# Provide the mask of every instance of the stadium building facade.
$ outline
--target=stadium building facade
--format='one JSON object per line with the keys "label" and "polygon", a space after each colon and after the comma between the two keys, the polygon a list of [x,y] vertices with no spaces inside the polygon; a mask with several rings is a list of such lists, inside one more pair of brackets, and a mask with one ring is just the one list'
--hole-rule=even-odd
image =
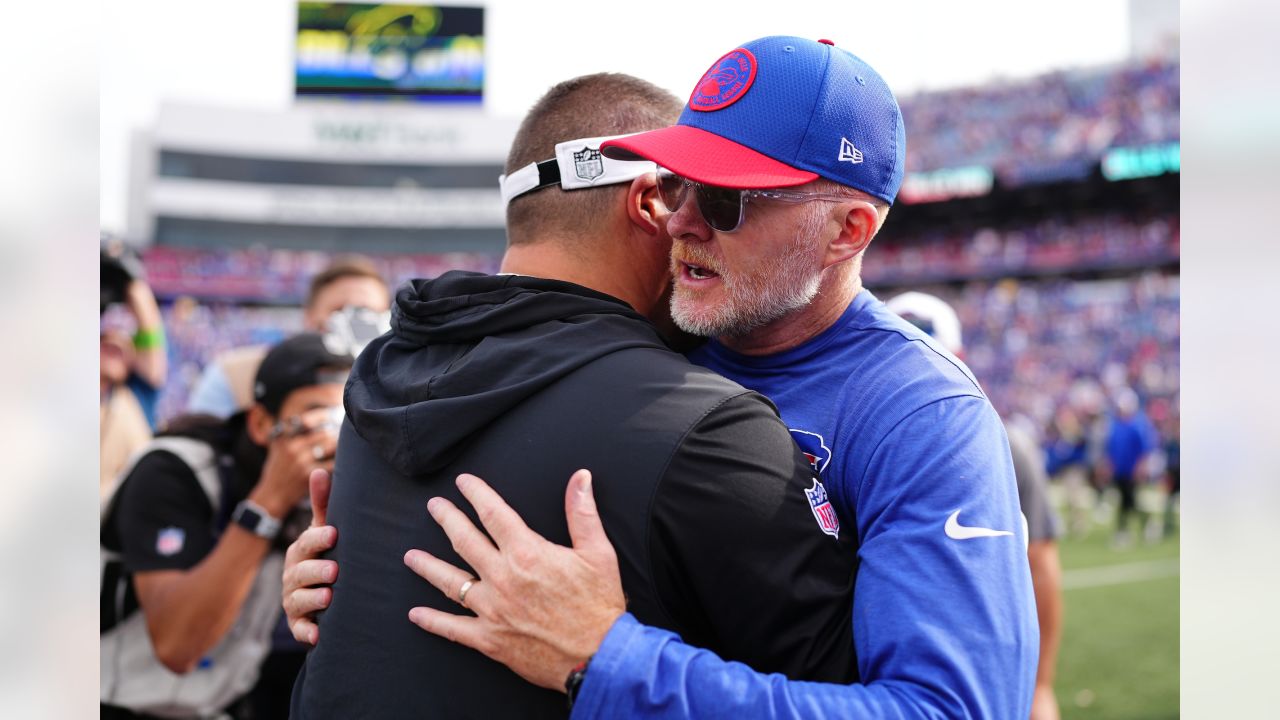
{"label": "stadium building facade", "polygon": [[132,152],[127,238],[140,245],[205,250],[263,247],[287,250],[384,254],[501,253],[505,242],[504,210],[496,183],[518,123],[515,119],[490,116],[477,108],[386,103],[315,102],[300,103],[278,112],[175,103],[163,104],[153,129],[135,134]]}

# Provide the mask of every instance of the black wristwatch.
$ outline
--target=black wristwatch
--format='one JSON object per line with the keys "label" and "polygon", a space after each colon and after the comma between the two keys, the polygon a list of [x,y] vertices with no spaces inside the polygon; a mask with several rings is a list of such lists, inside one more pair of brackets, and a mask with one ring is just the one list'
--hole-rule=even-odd
{"label": "black wristwatch", "polygon": [[590,659],[588,659],[572,669],[566,679],[565,686],[567,698],[568,708],[571,711],[583,683]]}
{"label": "black wristwatch", "polygon": [[279,534],[282,526],[282,521],[272,516],[263,508],[250,500],[246,499],[238,504],[233,512],[231,519],[234,523],[259,536],[273,541]]}

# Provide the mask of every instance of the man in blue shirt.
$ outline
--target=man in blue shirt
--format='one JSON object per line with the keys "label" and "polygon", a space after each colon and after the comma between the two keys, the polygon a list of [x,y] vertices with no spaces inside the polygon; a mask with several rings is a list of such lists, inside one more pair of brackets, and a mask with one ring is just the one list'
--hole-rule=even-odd
{"label": "man in blue shirt", "polygon": [[1137,395],[1132,389],[1126,387],[1117,392],[1115,402],[1115,412],[1109,417],[1105,446],[1107,465],[1112,483],[1116,486],[1120,499],[1117,511],[1116,532],[1113,544],[1125,548],[1130,542],[1128,517],[1136,511],[1136,489],[1141,476],[1144,461],[1159,444],[1153,425],[1141,409]]}
{"label": "man in blue shirt", "polygon": [[[676,126],[605,143],[602,152],[617,159],[649,159],[659,164],[659,191],[672,216],[673,319],[687,332],[716,337],[689,357],[771,398],[820,477],[805,493],[819,529],[838,538],[852,534],[859,546],[852,619],[860,684],[844,685],[797,682],[757,672],[682,643],[672,633],[641,625],[601,591],[618,572],[594,514],[587,473],[575,474],[566,502],[575,548],[557,547],[536,536],[482,483],[468,482],[464,493],[480,512],[493,543],[452,507],[434,513],[478,578],[416,550],[405,561],[452,599],[466,585],[466,604],[478,618],[415,607],[410,618],[429,631],[479,649],[538,685],[567,690],[575,717],[913,717],[1025,718],[1031,704],[1038,640],[1023,528],[1008,445],[1000,420],[967,368],[929,337],[896,316],[860,284],[861,256],[884,222],[902,179],[906,138],[897,104],[883,79],[863,61],[825,41],[770,36],[731,50],[701,78]],[[582,639],[603,633],[599,646],[583,647]],[[612,618],[601,628],[583,618]]]}

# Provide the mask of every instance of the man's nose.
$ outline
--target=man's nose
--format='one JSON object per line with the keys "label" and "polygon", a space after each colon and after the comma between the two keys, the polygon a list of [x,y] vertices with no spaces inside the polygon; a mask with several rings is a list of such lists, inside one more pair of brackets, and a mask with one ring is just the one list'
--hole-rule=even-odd
{"label": "man's nose", "polygon": [[704,241],[710,239],[713,231],[706,222],[698,208],[694,192],[691,188],[688,196],[678,210],[670,215],[668,221],[668,231],[672,238],[687,241]]}

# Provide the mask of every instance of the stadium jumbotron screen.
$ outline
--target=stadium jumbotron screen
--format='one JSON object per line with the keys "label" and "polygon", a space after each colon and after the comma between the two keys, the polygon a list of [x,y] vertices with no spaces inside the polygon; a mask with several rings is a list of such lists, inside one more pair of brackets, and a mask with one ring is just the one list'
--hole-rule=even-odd
{"label": "stadium jumbotron screen", "polygon": [[317,2],[298,2],[295,79],[297,97],[329,97],[359,99],[403,99],[420,101],[478,103],[482,101],[484,74],[484,10],[480,7],[442,6],[415,4],[376,4]]}

